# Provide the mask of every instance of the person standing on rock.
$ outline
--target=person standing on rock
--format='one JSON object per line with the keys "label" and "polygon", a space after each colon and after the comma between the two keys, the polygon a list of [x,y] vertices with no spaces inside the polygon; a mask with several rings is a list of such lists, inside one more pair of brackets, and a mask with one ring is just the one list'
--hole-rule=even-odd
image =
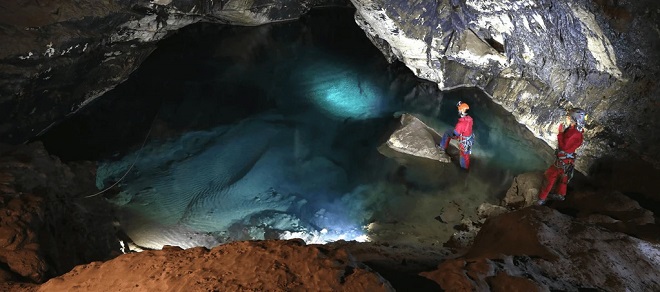
{"label": "person standing on rock", "polygon": [[[583,144],[583,130],[587,116],[585,111],[579,108],[573,108],[567,112],[565,119],[566,127],[563,122],[559,125],[557,138],[558,142],[558,149],[555,150],[556,156],[555,162],[545,171],[545,184],[538,195],[539,199],[537,205],[544,205],[547,199],[551,199],[562,201],[565,199],[567,185],[573,175],[576,156],[575,150]],[[559,183],[556,190],[556,194],[552,194],[548,197],[549,193],[558,180]]]}
{"label": "person standing on rock", "polygon": [[470,163],[470,156],[474,140],[474,136],[472,131],[473,123],[473,119],[467,114],[467,110],[469,110],[469,104],[459,101],[457,105],[459,117],[458,121],[454,129],[447,130],[444,134],[441,141],[437,146],[445,152],[448,147],[451,139],[458,139],[459,143],[460,157],[460,165],[463,169],[468,170]]}

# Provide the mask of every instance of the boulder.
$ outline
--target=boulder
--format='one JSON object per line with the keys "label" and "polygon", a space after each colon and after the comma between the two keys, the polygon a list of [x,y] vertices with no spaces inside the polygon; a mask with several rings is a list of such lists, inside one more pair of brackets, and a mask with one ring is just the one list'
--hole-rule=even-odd
{"label": "boulder", "polygon": [[434,129],[428,126],[416,117],[406,112],[400,116],[400,127],[394,131],[386,142],[379,147],[379,151],[385,155],[390,157],[397,156],[390,153],[392,152],[382,149],[385,147],[396,152],[404,154],[438,161],[443,163],[447,163],[451,162],[451,158],[443,151],[437,148],[436,145],[439,141],[441,137]]}
{"label": "boulder", "polygon": [[532,205],[538,200],[538,194],[542,186],[544,178],[542,172],[531,172],[518,175],[514,179],[502,202],[505,207],[512,208],[520,208]]}

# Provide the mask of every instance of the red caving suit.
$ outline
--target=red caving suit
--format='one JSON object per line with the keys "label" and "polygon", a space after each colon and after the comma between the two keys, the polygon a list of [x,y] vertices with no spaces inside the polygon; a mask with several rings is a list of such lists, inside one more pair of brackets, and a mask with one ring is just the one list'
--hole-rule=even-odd
{"label": "red caving suit", "polygon": [[565,196],[570,173],[567,172],[573,172],[573,166],[575,159],[575,151],[583,144],[583,134],[573,126],[569,126],[569,127],[557,135],[558,145],[557,157],[554,164],[547,169],[545,173],[545,177],[546,181],[544,186],[539,194],[539,199],[545,200],[558,178],[559,180],[559,184],[557,188],[557,194],[561,196]]}
{"label": "red caving suit", "polygon": [[[472,134],[473,120],[469,115],[467,115],[459,118],[457,124],[453,130],[449,130],[444,134],[442,139],[439,145],[444,151],[448,147],[450,139],[458,139],[459,141],[460,158],[459,162],[461,167],[468,170],[470,164],[470,160],[471,148],[473,140]],[[467,150],[466,145],[469,145]]]}

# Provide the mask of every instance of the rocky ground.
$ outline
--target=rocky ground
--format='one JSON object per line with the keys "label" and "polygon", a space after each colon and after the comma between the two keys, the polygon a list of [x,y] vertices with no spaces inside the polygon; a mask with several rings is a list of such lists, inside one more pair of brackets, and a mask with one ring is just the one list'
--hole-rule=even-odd
{"label": "rocky ground", "polygon": [[299,240],[281,241],[251,241],[235,242],[210,249],[196,248],[184,250],[174,247],[137,253],[121,254],[118,235],[113,228],[112,212],[101,197],[83,198],[93,193],[93,165],[82,163],[68,165],[49,155],[39,143],[17,147],[2,147],[0,163],[0,220],[0,272],[3,291],[196,291],[251,290],[269,291],[314,290],[383,291],[415,289],[419,291],[533,291],[594,289],[598,291],[656,291],[660,289],[660,230],[657,224],[657,216],[636,201],[618,191],[601,189],[588,180],[578,181],[565,202],[551,202],[546,206],[531,206],[542,178],[540,173],[529,173],[518,176],[500,206],[484,205],[478,211],[484,219],[459,225],[455,237],[443,246],[409,246],[339,241],[328,245],[307,245]]}

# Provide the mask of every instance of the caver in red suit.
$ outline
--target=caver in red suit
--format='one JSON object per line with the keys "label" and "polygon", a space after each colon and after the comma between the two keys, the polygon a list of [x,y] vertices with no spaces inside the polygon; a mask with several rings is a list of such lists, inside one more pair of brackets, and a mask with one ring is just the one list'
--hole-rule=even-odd
{"label": "caver in red suit", "polygon": [[566,190],[568,182],[573,174],[576,155],[575,151],[583,144],[583,136],[582,131],[584,123],[586,119],[586,115],[582,109],[572,109],[567,116],[567,122],[571,124],[565,128],[561,123],[559,127],[559,132],[557,136],[558,144],[555,162],[545,172],[545,184],[539,194],[539,205],[543,205],[555,183],[558,181],[558,185],[556,191],[557,194],[552,199],[563,200],[566,195]]}
{"label": "caver in red suit", "polygon": [[460,118],[459,118],[457,123],[453,130],[449,130],[445,132],[439,145],[438,146],[444,151],[446,150],[451,139],[459,139],[460,161],[460,166],[464,169],[469,170],[471,149],[473,144],[474,138],[472,130],[473,120],[466,112],[470,108],[467,104],[459,101],[457,105]]}

